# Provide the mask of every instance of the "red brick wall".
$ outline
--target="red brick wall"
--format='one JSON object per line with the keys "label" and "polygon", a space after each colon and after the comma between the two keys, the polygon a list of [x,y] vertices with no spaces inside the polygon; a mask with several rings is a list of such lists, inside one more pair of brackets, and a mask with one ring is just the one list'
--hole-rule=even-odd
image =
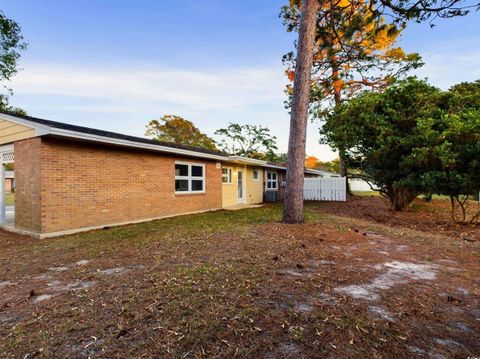
{"label": "red brick wall", "polygon": [[[221,169],[216,169],[216,161],[182,158],[150,152],[84,143],[78,143],[56,139],[42,138],[41,184],[41,202],[42,220],[41,231],[45,233],[145,219],[206,210],[221,208]],[[175,195],[174,182],[174,168],[175,160],[203,163],[206,165],[206,193]]]}
{"label": "red brick wall", "polygon": [[15,198],[15,226],[19,228],[41,233],[41,208],[40,204],[41,184],[41,142],[40,138],[32,138],[15,142],[14,146],[15,156],[15,175],[17,184]]}

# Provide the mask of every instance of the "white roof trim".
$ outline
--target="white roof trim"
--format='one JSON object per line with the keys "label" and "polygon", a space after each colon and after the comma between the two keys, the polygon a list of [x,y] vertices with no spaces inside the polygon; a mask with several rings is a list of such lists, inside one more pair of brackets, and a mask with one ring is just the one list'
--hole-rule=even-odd
{"label": "white roof trim", "polygon": [[51,135],[70,138],[74,138],[93,142],[104,143],[128,147],[144,149],[181,155],[219,160],[224,160],[229,157],[206,153],[160,145],[137,142],[109,137],[62,129],[38,123],[14,116],[4,114],[0,114],[0,118],[35,129],[36,133],[36,136]]}
{"label": "white roof trim", "polygon": [[[50,134],[55,136],[78,139],[93,142],[104,143],[127,147],[143,149],[193,157],[209,159],[227,162],[234,162],[259,166],[262,167],[286,170],[286,166],[279,165],[268,163],[267,161],[245,157],[234,155],[228,156],[224,156],[195,151],[191,150],[153,144],[144,143],[109,137],[62,129],[42,124],[12,115],[0,113],[0,118],[9,121],[29,127],[35,130],[36,137]],[[305,169],[305,173],[320,175],[333,174],[329,172],[309,169]]]}
{"label": "white roof trim", "polygon": [[49,134],[62,137],[75,138],[94,142],[105,143],[135,148],[145,149],[176,154],[181,155],[219,160],[224,160],[228,157],[189,150],[154,144],[143,143],[114,138],[83,133],[74,131],[52,128]]}

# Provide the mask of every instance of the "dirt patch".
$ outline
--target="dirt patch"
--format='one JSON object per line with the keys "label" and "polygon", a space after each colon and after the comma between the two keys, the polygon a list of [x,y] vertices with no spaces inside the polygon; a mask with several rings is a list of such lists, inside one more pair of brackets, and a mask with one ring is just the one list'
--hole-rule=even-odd
{"label": "dirt patch", "polygon": [[409,209],[404,212],[390,211],[388,203],[385,199],[377,196],[367,197],[360,197],[354,196],[347,202],[324,202],[313,205],[323,212],[336,215],[366,220],[392,227],[405,227],[432,234],[437,234],[453,236],[460,239],[469,240],[480,241],[480,224],[475,227],[458,225],[452,222],[450,214],[450,206],[449,201],[443,200],[433,200],[430,202],[425,202],[419,199],[415,200]]}
{"label": "dirt patch", "polygon": [[[170,219],[53,239],[17,242],[8,240],[4,251],[0,251],[0,277],[3,284],[0,290],[0,358],[46,357],[103,357],[128,358],[134,357],[265,358],[465,358],[479,353],[480,333],[480,243],[462,241],[446,233],[430,233],[356,218],[327,214],[316,204],[307,206],[307,224],[287,225],[279,223],[282,208],[275,205],[241,211],[218,212]],[[364,296],[359,299],[342,290],[353,286]],[[47,270],[61,267],[69,268],[63,271]],[[7,236],[0,231],[0,238]]]}

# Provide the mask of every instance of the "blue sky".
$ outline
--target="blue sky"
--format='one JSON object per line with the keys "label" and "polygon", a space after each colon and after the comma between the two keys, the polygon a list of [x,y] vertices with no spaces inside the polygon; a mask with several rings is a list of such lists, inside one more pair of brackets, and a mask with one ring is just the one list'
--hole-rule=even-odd
{"label": "blue sky", "polygon": [[[10,84],[15,93],[11,100],[12,104],[21,107],[34,116],[141,136],[148,121],[166,114],[177,114],[191,120],[203,131],[209,134],[231,122],[259,124],[269,127],[278,138],[280,150],[287,151],[289,116],[283,105],[285,80],[281,56],[293,48],[294,35],[286,33],[278,16],[280,7],[288,1],[266,0],[218,1],[210,0],[92,0],[70,1],[3,0],[0,7],[6,15],[20,23],[29,46],[22,56],[21,65],[23,69]],[[411,24],[403,34],[400,44],[407,51],[420,53],[427,64],[416,74],[445,89],[456,82],[480,79],[480,38],[478,34],[479,12],[463,18],[437,21],[433,30],[426,24]],[[325,146],[318,145],[318,124],[309,124],[307,152],[326,161],[337,157]]]}

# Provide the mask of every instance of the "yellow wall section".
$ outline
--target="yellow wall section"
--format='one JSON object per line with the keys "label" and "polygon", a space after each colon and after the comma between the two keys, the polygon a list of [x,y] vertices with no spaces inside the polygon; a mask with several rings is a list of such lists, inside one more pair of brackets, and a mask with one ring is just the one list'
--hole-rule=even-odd
{"label": "yellow wall section", "polygon": [[[222,207],[234,206],[238,204],[238,171],[242,169],[244,178],[244,195],[245,201],[242,203],[249,204],[263,203],[263,169],[259,167],[255,167],[235,164],[223,164],[222,168],[232,168],[232,183],[222,183]],[[255,168],[258,172],[258,180],[253,180],[253,171]]]}
{"label": "yellow wall section", "polygon": [[[247,189],[246,204],[257,204],[263,202],[263,191],[264,187],[263,174],[263,169],[259,167],[253,167],[247,166]],[[256,180],[253,179],[253,171],[257,169],[258,175],[258,179]]]}
{"label": "yellow wall section", "polygon": [[5,120],[0,120],[0,144],[3,144],[12,142],[23,139],[30,138],[35,136],[35,131],[34,129]]}

